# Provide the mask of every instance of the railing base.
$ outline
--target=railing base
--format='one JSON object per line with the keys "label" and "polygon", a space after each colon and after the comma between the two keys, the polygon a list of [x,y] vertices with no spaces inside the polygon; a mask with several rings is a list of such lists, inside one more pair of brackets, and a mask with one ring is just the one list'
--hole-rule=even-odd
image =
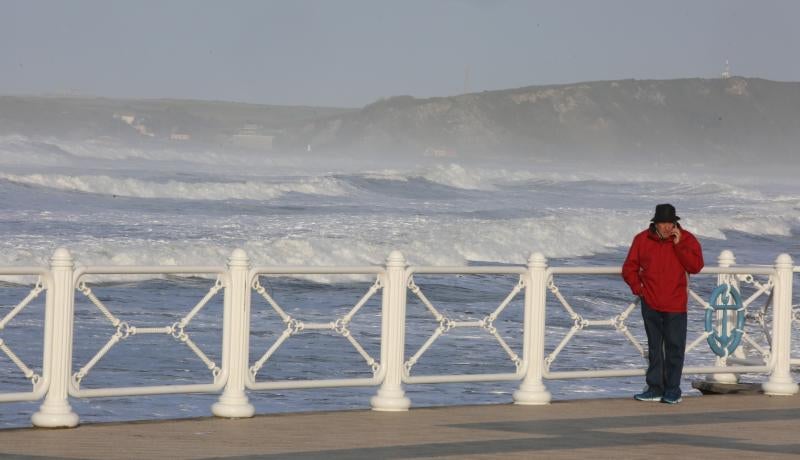
{"label": "railing base", "polygon": [[251,418],[255,413],[255,409],[253,405],[249,403],[247,397],[241,399],[221,401],[213,404],[211,409],[213,414],[218,417],[227,418]]}
{"label": "railing base", "polygon": [[544,405],[549,404],[552,398],[551,394],[542,383],[541,385],[523,386],[518,390],[513,393],[514,404],[523,405]]}
{"label": "railing base", "polygon": [[719,373],[717,374],[711,374],[706,377],[706,381],[711,383],[730,384],[735,384],[739,383],[739,378],[737,374],[729,373]]}
{"label": "railing base", "polygon": [[773,395],[790,396],[798,393],[799,388],[797,384],[791,381],[783,382],[776,382],[770,381],[762,384],[762,389],[765,394],[769,395]]}
{"label": "railing base", "polygon": [[388,390],[380,389],[377,394],[377,395],[371,398],[371,402],[372,410],[377,411],[407,411],[410,406],[410,399],[404,396],[404,390]]}
{"label": "railing base", "polygon": [[33,414],[31,418],[32,424],[37,427],[50,428],[71,428],[77,426],[79,422],[79,417],[76,413],[72,411],[71,407],[68,403],[56,404],[46,402],[41,406],[39,411]]}
{"label": "railing base", "polygon": [[726,394],[764,394],[760,383],[727,383],[713,382],[706,380],[693,380],[691,386],[695,389],[699,390],[703,395]]}

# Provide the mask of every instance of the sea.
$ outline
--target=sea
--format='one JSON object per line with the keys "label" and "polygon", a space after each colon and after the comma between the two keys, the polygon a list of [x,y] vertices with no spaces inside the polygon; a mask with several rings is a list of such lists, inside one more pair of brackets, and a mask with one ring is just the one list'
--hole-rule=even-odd
{"label": "sea", "polygon": [[[372,266],[384,264],[390,252],[398,249],[413,266],[523,266],[534,251],[543,253],[551,266],[621,266],[633,236],[646,227],[657,203],[675,204],[684,227],[699,237],[707,265],[716,264],[721,250],[732,250],[739,265],[770,265],[783,252],[800,262],[800,186],[798,165],[771,165],[769,172],[750,165],[658,160],[639,164],[588,159],[581,161],[536,160],[536,155],[496,156],[491,152],[479,159],[409,157],[382,151],[367,157],[330,156],[316,152],[282,156],[218,146],[127,145],[110,139],[71,140],[8,134],[0,137],[0,266],[47,266],[56,248],[68,248],[77,265],[224,266],[234,249],[244,249],[252,266]],[[347,337],[325,326],[351,312],[376,281],[373,275],[268,275],[258,279],[267,296],[252,292],[250,352],[251,366],[280,342],[255,376],[259,382],[372,377],[368,358],[380,360],[380,293],[369,298],[352,316]],[[408,291],[406,357],[417,356],[411,375],[512,373],[522,345],[522,293],[502,305],[519,281],[518,275],[419,275],[413,278],[424,298]],[[84,293],[76,291],[72,373],[84,370],[81,389],[212,382],[211,367],[221,365],[222,293],[215,294],[191,319],[184,331],[208,362],[173,334],[158,332],[128,335],[102,355],[103,348],[116,331],[109,318]],[[176,274],[168,275],[97,275],[85,279],[86,285],[112,316],[138,329],[168,327],[184,319],[215,286],[214,275]],[[634,300],[619,276],[561,276],[553,280],[570,308],[548,294],[546,353],[553,353],[575,323],[571,310],[586,320],[607,320],[627,310]],[[219,393],[69,399],[82,423],[207,417]],[[634,343],[611,326],[583,328],[559,352],[550,370],[629,369],[646,364]],[[257,413],[366,409],[377,387],[248,391]],[[511,402],[519,381],[405,385],[412,407]],[[44,302],[40,295],[0,330],[3,343],[35,372],[41,374]],[[610,378],[545,380],[554,400],[629,396],[643,387],[643,376]],[[4,276],[0,278],[0,318],[9,314],[37,283],[34,276]],[[41,401],[0,404],[0,428],[26,427]],[[31,391],[31,383],[5,352],[0,352],[0,392]],[[690,312],[689,341],[703,332],[704,311],[694,302]],[[647,346],[638,310],[634,306],[626,323],[637,343]],[[686,356],[689,364],[714,364],[708,345],[702,344]],[[692,282],[700,295],[707,297],[717,277],[699,275]],[[281,312],[307,326],[287,338]],[[458,325],[479,321],[496,312],[495,331]],[[747,329],[755,342],[768,340],[762,328],[753,323]],[[690,383],[705,376],[685,375],[684,393],[699,394]],[[455,325],[427,346],[440,323]],[[752,302],[752,311],[767,307],[766,297]],[[800,355],[800,338],[793,339],[794,356]],[[743,380],[763,380],[761,375],[744,375]],[[797,286],[793,303],[800,304]]]}

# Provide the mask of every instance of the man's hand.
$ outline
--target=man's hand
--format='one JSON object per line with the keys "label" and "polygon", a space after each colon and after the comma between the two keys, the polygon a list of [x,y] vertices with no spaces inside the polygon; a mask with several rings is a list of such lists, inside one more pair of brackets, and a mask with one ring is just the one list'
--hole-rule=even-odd
{"label": "man's hand", "polygon": [[670,236],[673,240],[674,243],[677,244],[679,243],[681,236],[681,232],[680,230],[676,225],[670,233]]}

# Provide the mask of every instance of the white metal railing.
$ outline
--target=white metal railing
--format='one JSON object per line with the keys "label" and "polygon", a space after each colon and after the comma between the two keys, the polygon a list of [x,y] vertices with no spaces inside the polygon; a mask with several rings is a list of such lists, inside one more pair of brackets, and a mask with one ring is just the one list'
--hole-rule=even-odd
{"label": "white metal railing", "polygon": [[[574,308],[561,292],[554,281],[556,277],[567,275],[586,275],[590,276],[621,275],[619,268],[607,268],[555,267],[548,270],[549,274],[548,289],[568,313],[573,322],[573,326],[549,355],[545,359],[545,379],[558,379],[606,377],[616,377],[644,375],[645,370],[641,368],[611,369],[602,369],[554,372],[550,370],[551,366],[573,337],[590,328],[611,327],[624,336],[645,360],[647,353],[644,346],[629,330],[626,322],[631,313],[640,305],[638,301],[627,304],[622,312],[604,320],[587,320]],[[763,285],[752,279],[752,275],[773,275],[774,269],[768,268],[740,267],[736,268],[718,267],[709,267],[702,270],[702,275],[718,275],[718,283],[732,283],[737,275],[757,285],[757,290],[742,304],[745,309],[756,299],[772,288],[773,282],[771,278]],[[764,373],[772,370],[774,363],[769,363],[769,353],[745,332],[742,338],[764,354],[764,362],[760,365],[750,365],[730,366],[722,359],[713,366],[684,366],[684,374],[754,373]],[[713,333],[706,330],[686,345],[686,353],[696,349]],[[711,305],[693,289],[689,289],[689,295],[702,309],[712,309]]]}
{"label": "white metal railing", "polygon": [[[800,300],[795,300],[795,298],[800,296],[800,290],[794,292],[794,297],[791,298],[792,306],[791,315],[790,315],[792,324],[794,330],[800,331]],[[793,358],[790,357],[790,365],[800,366],[800,355]],[[794,274],[800,273],[800,266],[796,266],[792,269]],[[767,308],[765,307],[763,312],[763,316],[766,316],[766,312]],[[798,336],[800,336],[800,333],[794,336],[796,341]],[[795,280],[800,278],[796,276]],[[760,316],[758,320],[762,319]]]}
{"label": "white metal railing", "polygon": [[0,275],[21,276],[32,275],[38,277],[28,294],[15,305],[9,312],[4,314],[0,320],[0,335],[5,330],[7,325],[11,322],[38,297],[44,291],[46,298],[45,303],[44,338],[41,374],[36,372],[31,364],[26,362],[15,352],[16,344],[7,342],[4,338],[0,336],[0,352],[8,358],[30,382],[33,390],[29,392],[17,392],[0,394],[0,402],[25,401],[33,401],[41,399],[47,392],[49,375],[46,371],[51,357],[51,346],[50,341],[52,337],[53,312],[52,297],[47,294],[47,289],[52,283],[47,270],[39,267],[0,267]]}
{"label": "white metal railing", "polygon": [[[385,374],[386,368],[377,360],[368,353],[351,331],[349,327],[354,317],[374,295],[382,289],[385,272],[382,267],[367,266],[366,267],[255,267],[248,276],[253,290],[270,305],[272,309],[287,327],[274,343],[248,368],[247,388],[254,390],[366,386],[379,385]],[[374,376],[368,378],[334,379],[316,380],[291,380],[258,382],[256,378],[258,373],[279,348],[291,337],[299,336],[304,331],[330,331],[346,340],[364,360]],[[258,278],[262,275],[377,275],[376,280],[365,293],[346,314],[325,323],[307,322],[289,315],[260,283]]]}
{"label": "white metal railing", "polygon": [[[0,267],[0,276],[38,276],[30,292],[0,317],[0,350],[33,384],[33,392],[0,394],[0,402],[45,399],[31,420],[35,426],[70,427],[79,423],[69,404],[68,397],[102,397],[201,392],[222,393],[210,410],[220,417],[250,417],[255,411],[245,391],[362,386],[380,387],[370,403],[377,411],[404,411],[410,406],[403,384],[506,381],[522,381],[512,397],[517,404],[547,404],[551,397],[544,380],[644,375],[644,365],[626,368],[554,369],[572,339],[597,328],[611,328],[641,356],[645,348],[626,323],[639,303],[621,300],[618,311],[601,320],[589,318],[579,304],[587,300],[576,298],[569,281],[609,276],[624,290],[619,267],[549,267],[542,254],[532,254],[526,266],[485,266],[451,267],[409,266],[401,253],[392,251],[384,266],[332,267],[285,266],[252,267],[246,254],[240,248],[232,252],[226,267],[75,267],[70,252],[61,248],[54,253],[50,267]],[[792,332],[800,327],[800,308],[792,303],[793,274],[800,272],[788,255],[780,255],[773,266],[737,266],[731,252],[723,251],[716,267],[706,267],[700,275],[716,275],[716,282],[699,283],[704,277],[693,277],[691,299],[703,309],[712,308],[703,295],[708,286],[726,284],[748,290],[742,305],[752,328],[741,335],[751,357],[738,350],[731,356],[715,357],[713,365],[687,366],[684,373],[704,373],[720,381],[735,381],[739,373],[761,373],[769,377],[762,387],[767,394],[788,395],[799,391],[790,373],[790,365],[800,361],[791,357]],[[146,335],[170,336],[179,347],[186,347],[209,371],[207,383],[142,386],[81,388],[84,381],[116,345]],[[158,326],[144,326],[133,321],[94,292],[95,281],[109,275],[154,275],[216,276],[203,296],[176,321]],[[357,353],[371,377],[292,380],[257,380],[278,349],[290,340],[305,340],[303,331],[337,336]],[[322,275],[354,275],[374,277],[374,281],[345,313],[321,322],[306,321],[300,308],[294,317],[261,282],[263,277],[276,276]],[[497,344],[502,356],[497,363],[514,367],[515,372],[499,373],[415,375],[411,372],[422,357],[439,344],[439,339],[455,329],[476,331]],[[427,276],[474,276],[516,280],[485,316],[467,321],[451,317],[425,294],[431,292],[424,281]],[[41,374],[20,359],[2,336],[5,327],[40,294],[45,293],[44,343]],[[73,327],[75,296],[85,299],[96,309],[95,316],[108,324],[108,339],[93,355],[74,366]],[[223,295],[221,349],[207,350],[193,339],[190,323],[221,291]],[[251,362],[251,298],[260,299],[258,305],[285,325],[283,332]],[[350,327],[362,311],[375,308],[368,302],[380,294],[380,356],[371,353]],[[436,328],[431,336],[406,357],[407,297],[410,293]],[[497,331],[497,318],[514,313],[520,318],[521,345],[515,345]],[[573,324],[563,337],[557,338],[545,328],[550,315],[562,310]],[[701,354],[700,344],[713,333],[706,331],[693,338],[686,350]],[[721,331],[724,313],[717,311],[715,331]],[[546,349],[546,336],[558,342]],[[522,296],[522,312],[517,308]]]}
{"label": "white metal railing", "polygon": [[[494,325],[496,319],[525,288],[525,276],[527,269],[523,267],[441,267],[421,266],[409,267],[406,271],[407,285],[410,292],[418,298],[438,325],[434,332],[416,352],[403,363],[403,382],[408,384],[427,383],[451,383],[519,380],[525,373],[525,362],[519,354],[514,351],[500,335]],[[516,368],[516,373],[490,374],[431,375],[417,376],[412,376],[411,371],[413,367],[419,360],[434,344],[438,339],[452,330],[461,328],[480,329],[494,339],[504,351]],[[492,312],[481,319],[476,321],[458,321],[444,315],[427,297],[424,292],[414,281],[414,274],[484,275],[488,274],[503,275],[519,275],[519,280],[508,294]]]}
{"label": "white metal railing", "polygon": [[[76,289],[91,302],[107,320],[113,331],[108,340],[78,371],[71,374],[69,390],[70,396],[83,398],[181,393],[215,392],[221,390],[224,386],[227,376],[223,369],[204,351],[193,341],[187,328],[192,320],[208,303],[217,293],[226,287],[226,273],[224,267],[204,267],[200,266],[172,267],[136,267],[91,266],[77,269],[74,276]],[[82,381],[91,371],[116,345],[143,335],[167,335],[189,348],[205,365],[211,373],[212,382],[204,384],[162,385],[139,387],[81,388]],[[159,327],[142,327],[113,313],[109,307],[95,295],[86,279],[90,277],[99,278],[99,275],[216,275],[216,281],[198,303],[178,321]]]}
{"label": "white metal railing", "polygon": [[568,371],[554,372],[550,370],[552,365],[560,354],[567,346],[572,339],[584,331],[594,328],[612,327],[626,338],[639,352],[642,357],[646,357],[645,349],[627,328],[626,321],[632,312],[638,305],[638,301],[629,303],[622,312],[606,320],[591,320],[587,319],[577,311],[567,299],[556,284],[555,279],[560,276],[579,275],[599,276],[610,275],[621,276],[621,270],[617,267],[554,267],[547,270],[547,289],[557,300],[572,320],[573,324],[569,331],[562,339],[549,355],[544,358],[544,378],[551,379],[609,377],[644,375],[644,369],[616,369],[581,371]]}

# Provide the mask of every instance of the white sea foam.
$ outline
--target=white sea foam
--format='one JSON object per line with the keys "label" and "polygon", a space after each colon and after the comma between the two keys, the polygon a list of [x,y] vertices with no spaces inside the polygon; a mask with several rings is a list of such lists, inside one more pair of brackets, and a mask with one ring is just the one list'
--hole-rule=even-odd
{"label": "white sea foam", "polygon": [[[717,195],[721,198],[734,199],[765,199],[763,193],[756,188],[763,184],[763,179],[745,175],[731,177],[710,171],[666,173],[655,171],[633,171],[611,165],[599,165],[594,169],[572,170],[560,167],[528,165],[531,169],[526,169],[521,165],[520,169],[489,168],[451,163],[444,164],[440,163],[405,170],[383,170],[364,172],[362,176],[371,179],[406,182],[414,178],[421,178],[431,182],[455,188],[469,190],[495,190],[501,186],[569,184],[580,182],[595,182],[609,184],[629,184],[643,186],[642,196],[648,197],[681,196],[685,197]],[[650,193],[646,185],[659,184],[657,188],[650,188]]]}
{"label": "white sea foam", "polygon": [[407,173],[397,170],[384,169],[386,170],[374,171],[367,171],[360,174],[360,176],[366,179],[377,180],[381,180],[403,182],[409,182],[410,177]]}
{"label": "white sea foam", "polygon": [[[68,247],[77,265],[224,266],[235,247],[245,249],[252,266],[297,265],[382,266],[391,250],[401,250],[411,265],[463,265],[471,261],[525,264],[530,253],[538,250],[550,258],[588,257],[588,263],[609,266],[620,261],[633,235],[646,226],[655,203],[674,202],[685,226],[706,242],[706,262],[711,263],[726,236],[750,251],[771,252],[766,261],[796,246],[791,238],[800,228],[800,190],[795,182],[782,187],[747,176],[720,177],[696,171],[667,173],[656,167],[642,173],[611,165],[581,165],[579,171],[568,165],[526,165],[502,161],[490,167],[458,163],[368,170],[337,165],[329,171],[307,158],[284,162],[279,171],[271,156],[212,149],[187,151],[164,147],[125,146],[101,141],[79,142],[7,136],[0,139],[0,266],[46,266],[57,247]],[[119,303],[109,300],[111,311],[136,325],[151,314],[180,316],[185,310],[175,312],[172,291],[130,288],[131,309],[117,310]],[[350,305],[355,301],[345,289],[314,289],[308,304],[297,307],[304,311],[327,305]],[[585,348],[574,348],[571,355],[566,348],[562,366],[586,368]],[[131,369],[162,357],[164,350],[159,346],[152,355],[146,351],[129,354]],[[548,321],[548,332],[564,335],[570,323],[562,308],[547,313],[564,315],[561,321]],[[457,356],[461,342],[436,342],[445,356]],[[375,277],[314,276],[310,279],[325,283],[354,278],[369,282]],[[623,367],[640,366],[637,352],[631,346]],[[34,284],[34,276],[0,277],[0,281]],[[110,332],[104,322],[96,335],[98,349]],[[603,300],[600,292],[596,309],[605,311],[618,303]],[[202,289],[182,297],[192,306],[204,293]],[[481,280],[476,287],[483,292],[502,291]],[[131,280],[131,276],[109,275],[90,280]],[[25,297],[23,293],[4,297],[11,306]],[[295,297],[296,283],[288,283],[286,299]],[[123,404],[110,411],[123,415],[131,411]],[[593,387],[593,395],[608,391],[601,382]],[[750,263],[736,247],[732,247],[740,263]],[[336,369],[318,366],[321,378]],[[192,325],[208,326],[200,313]],[[458,364],[475,364],[471,358],[457,357]],[[455,294],[447,300],[461,303],[465,294]],[[455,402],[464,395],[453,393],[444,397]],[[144,199],[109,199],[113,194]],[[141,410],[157,413],[145,400]],[[619,392],[619,378],[607,387]],[[269,305],[254,302],[254,312]],[[615,286],[628,294],[620,278]],[[452,296],[437,288],[436,295]]]}
{"label": "white sea foam", "polygon": [[[291,173],[259,168],[272,160],[254,158],[240,152],[191,152],[112,145],[102,141],[81,143],[0,136],[0,164],[14,166],[0,171],[0,189],[7,190],[8,207],[0,213],[0,265],[45,265],[56,247],[67,246],[81,263],[107,265],[194,265],[223,264],[233,248],[243,247],[256,265],[380,265],[391,250],[401,250],[411,263],[427,265],[460,265],[473,261],[521,264],[536,250],[551,258],[588,257],[626,247],[635,233],[646,227],[654,203],[675,202],[687,228],[703,238],[724,239],[729,229],[753,235],[787,237],[800,225],[800,196],[795,185],[778,189],[705,174],[664,174],[661,170],[637,174],[623,168],[609,172],[542,166],[489,168],[452,162],[408,168],[312,174],[301,161]],[[148,199],[146,206],[134,201],[102,199],[112,195]],[[213,200],[247,200],[234,208],[206,202]],[[98,195],[90,199],[72,195],[53,201],[62,191]],[[365,188],[351,186],[354,177],[376,182]],[[454,189],[446,194],[424,182],[443,185]],[[266,201],[282,199],[273,210]],[[80,169],[76,161],[93,167]],[[8,183],[25,185],[24,190]]]}
{"label": "white sea foam", "polygon": [[749,214],[726,213],[711,217],[697,218],[692,220],[693,225],[692,230],[699,235],[714,238],[725,239],[724,230],[732,230],[757,235],[790,236],[792,231],[792,222],[797,220],[796,216],[765,216]]}
{"label": "white sea foam", "polygon": [[290,192],[313,195],[340,196],[348,193],[347,187],[334,177],[309,177],[286,182],[273,183],[253,180],[222,182],[186,182],[171,180],[164,182],[100,175],[25,174],[25,175],[0,173],[0,179],[16,183],[61,190],[120,196],[146,198],[172,198],[192,200],[215,200],[238,199],[269,200]]}
{"label": "white sea foam", "polygon": [[150,170],[184,172],[189,171],[207,171],[243,174],[261,171],[273,172],[276,167],[297,164],[296,160],[289,158],[278,161],[271,156],[228,148],[192,147],[180,149],[166,145],[162,145],[143,147],[123,144],[105,139],[89,139],[78,142],[48,137],[32,138],[20,135],[0,136],[0,165],[5,165],[37,170],[43,167],[59,167],[121,171],[128,170]]}
{"label": "white sea foam", "polygon": [[[499,220],[453,217],[390,217],[370,222],[342,217],[251,217],[249,221],[235,225],[223,219],[201,217],[182,223],[166,223],[174,233],[170,239],[138,237],[103,237],[63,234],[29,240],[14,238],[6,243],[10,249],[0,251],[0,265],[45,265],[55,247],[67,246],[82,265],[223,265],[233,248],[242,247],[255,265],[382,265],[391,250],[400,250],[413,265],[462,265],[470,261],[524,264],[532,252],[543,252],[548,258],[564,258],[595,255],[625,247],[636,233],[646,226],[638,212],[622,210],[603,210],[603,220],[593,219],[598,210],[586,208],[568,210],[557,210],[543,217]],[[790,224],[780,218],[765,219],[757,215],[743,215],[730,221],[714,217],[686,218],[687,227],[701,237],[725,238],[725,229],[768,235],[790,235]],[[205,225],[206,237],[192,237],[195,227]],[[329,281],[331,277],[315,277],[320,281]]]}
{"label": "white sea foam", "polygon": [[456,188],[472,190],[492,190],[494,187],[491,181],[492,177],[487,178],[486,175],[474,170],[467,169],[460,165],[454,163],[447,165],[435,165],[422,175],[424,178],[432,182],[438,183]]}

